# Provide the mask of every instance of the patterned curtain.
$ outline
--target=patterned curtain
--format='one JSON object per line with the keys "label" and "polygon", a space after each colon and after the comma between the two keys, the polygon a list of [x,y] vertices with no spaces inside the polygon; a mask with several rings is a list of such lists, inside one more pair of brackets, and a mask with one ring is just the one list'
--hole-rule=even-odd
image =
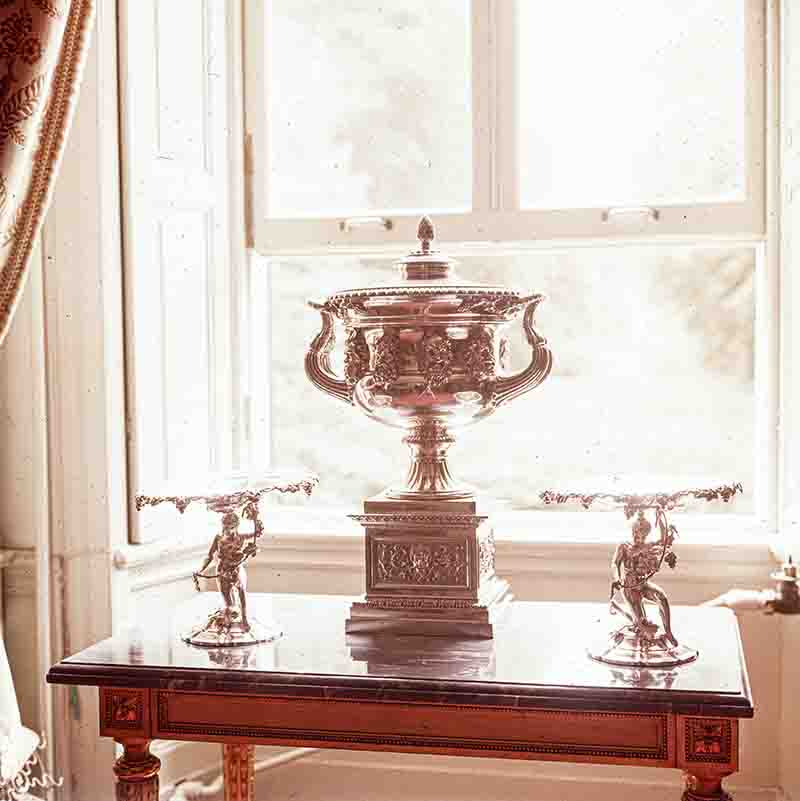
{"label": "patterned curtain", "polygon": [[49,202],[76,101],[83,60],[93,19],[95,0],[0,0],[0,345],[4,339],[23,288],[31,252]]}

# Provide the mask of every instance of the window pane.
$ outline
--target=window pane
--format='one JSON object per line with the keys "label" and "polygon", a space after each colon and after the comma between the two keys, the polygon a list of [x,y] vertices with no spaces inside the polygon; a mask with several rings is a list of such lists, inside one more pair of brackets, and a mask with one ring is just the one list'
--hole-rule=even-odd
{"label": "window pane", "polygon": [[591,3],[580,0],[544,4],[535,0],[519,0],[519,54],[518,71],[520,192],[523,208],[595,207],[742,200],[745,192],[744,115],[745,36],[743,0],[675,0],[653,3],[630,0]]}
{"label": "window pane", "polygon": [[326,216],[409,209],[465,210],[471,207],[471,171],[470,3],[465,0],[410,0],[401,4],[366,2],[362,0],[276,0],[267,4],[269,14],[266,53],[269,77],[267,116],[269,150],[268,203],[270,217]]}
{"label": "window pane", "polygon": [[[540,508],[539,491],[613,473],[701,476],[741,481],[746,491],[733,505],[703,504],[698,512],[753,513],[754,360],[753,249],[644,247],[576,250],[559,253],[471,257],[461,261],[461,276],[545,292],[549,297],[537,314],[538,328],[551,344],[555,361],[553,372],[543,385],[483,421],[457,432],[457,442],[449,452],[452,472],[515,509]],[[272,431],[275,462],[287,464],[299,463],[318,471],[322,480],[313,500],[315,505],[355,506],[400,477],[408,461],[401,431],[379,425],[315,389],[304,376],[302,356],[320,326],[318,313],[302,309],[306,297],[387,277],[392,269],[383,263],[339,257],[326,259],[272,261]],[[518,321],[509,326],[513,371],[524,368],[529,352]]]}

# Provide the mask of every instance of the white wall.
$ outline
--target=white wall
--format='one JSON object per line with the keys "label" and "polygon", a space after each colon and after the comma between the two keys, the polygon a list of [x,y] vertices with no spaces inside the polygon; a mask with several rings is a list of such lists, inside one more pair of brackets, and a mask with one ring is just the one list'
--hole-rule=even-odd
{"label": "white wall", "polygon": [[83,89],[49,213],[46,218],[24,300],[0,355],[0,539],[4,547],[31,548],[30,557],[18,560],[4,575],[6,642],[26,724],[52,734],[49,754],[66,780],[62,797],[84,799],[112,793],[109,770],[93,775],[94,765],[111,763],[114,745],[97,739],[97,692],[87,688],[47,690],[43,680],[47,665],[110,634],[127,600],[112,564],[112,548],[127,541],[127,510],[118,143],[116,133],[117,107],[116,3],[112,0],[99,0],[95,33],[85,67]]}
{"label": "white wall", "polygon": [[800,800],[800,705],[798,701],[800,697],[800,615],[782,620],[783,647],[780,698],[781,706],[779,727],[775,735],[778,745],[779,767],[779,781],[788,798]]}

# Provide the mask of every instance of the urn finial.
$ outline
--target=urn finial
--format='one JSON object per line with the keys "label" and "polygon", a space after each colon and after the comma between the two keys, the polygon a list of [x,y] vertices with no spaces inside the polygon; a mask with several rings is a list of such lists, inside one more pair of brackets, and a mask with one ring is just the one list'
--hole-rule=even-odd
{"label": "urn finial", "polygon": [[419,241],[419,247],[407,256],[395,263],[399,267],[402,277],[409,281],[422,281],[451,279],[455,277],[453,269],[455,262],[451,261],[445,254],[440,253],[432,246],[435,238],[435,231],[433,223],[429,216],[425,215],[419,221],[417,231],[417,237]]}
{"label": "urn finial", "polygon": [[430,218],[426,215],[421,218],[418,226],[417,237],[421,244],[421,252],[426,254],[430,252],[430,246],[435,237],[435,232],[433,224]]}

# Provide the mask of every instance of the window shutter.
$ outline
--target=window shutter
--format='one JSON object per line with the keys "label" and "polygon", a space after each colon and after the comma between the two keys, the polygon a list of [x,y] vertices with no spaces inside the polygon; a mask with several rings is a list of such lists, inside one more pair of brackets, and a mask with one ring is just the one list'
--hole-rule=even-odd
{"label": "window shutter", "polygon": [[[234,448],[234,355],[238,258],[233,258],[231,184],[232,157],[236,143],[230,124],[233,107],[225,0],[127,0],[121,4],[121,42],[124,232],[132,491],[137,492],[186,475],[231,468]],[[156,536],[134,527],[133,539],[140,542]]]}

